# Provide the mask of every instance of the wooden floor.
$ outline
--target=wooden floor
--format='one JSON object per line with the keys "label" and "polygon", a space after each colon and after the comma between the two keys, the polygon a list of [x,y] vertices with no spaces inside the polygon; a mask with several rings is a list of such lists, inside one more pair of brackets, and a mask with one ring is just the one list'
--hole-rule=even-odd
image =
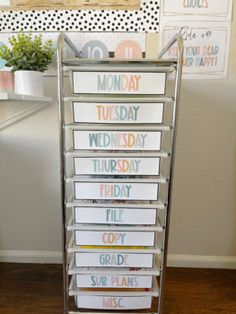
{"label": "wooden floor", "polygon": [[[164,314],[236,314],[236,270],[212,270],[173,268],[168,268],[166,281]],[[62,293],[62,269],[60,265],[11,264],[2,263],[0,266],[0,314],[63,314]]]}

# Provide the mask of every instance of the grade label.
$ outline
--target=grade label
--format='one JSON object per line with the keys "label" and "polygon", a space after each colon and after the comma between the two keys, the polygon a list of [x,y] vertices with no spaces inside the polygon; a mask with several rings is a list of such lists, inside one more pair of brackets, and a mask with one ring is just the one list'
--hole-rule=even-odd
{"label": "grade label", "polygon": [[116,224],[125,225],[123,224],[136,225],[149,224],[154,225],[156,222],[157,209],[133,208],[112,208],[106,207],[108,208],[90,207],[74,207],[74,215],[75,223],[85,223],[108,224]]}
{"label": "grade label", "polygon": [[79,123],[111,123],[115,124],[120,123],[126,124],[145,123],[163,123],[163,115],[164,103],[100,103],[96,103],[74,102],[73,105],[74,118],[74,122]]}
{"label": "grade label", "polygon": [[137,276],[129,275],[131,276],[123,275],[91,275],[85,274],[87,275],[76,275],[76,286],[79,288],[151,288],[152,286],[152,276]]}
{"label": "grade label", "polygon": [[150,231],[151,232],[135,232],[125,231],[121,232],[117,231],[87,231],[75,230],[75,245],[93,245],[98,246],[96,245],[103,246],[154,246],[154,241],[155,233]]}
{"label": "grade label", "polygon": [[107,200],[111,199],[118,200],[157,200],[159,192],[159,183],[123,183],[115,182],[117,183],[109,182],[74,182],[74,194],[76,200],[84,199],[88,199],[95,200],[93,199]]}
{"label": "grade label", "polygon": [[146,132],[134,131],[85,131],[73,130],[74,146],[75,151],[79,149],[81,150],[129,150],[127,151],[135,150],[133,151],[141,150],[146,151],[155,150],[159,151],[161,146],[161,139],[162,131],[151,132],[147,131]]}
{"label": "grade label", "polygon": [[120,268],[127,267],[145,267],[150,268],[153,264],[153,254],[149,253],[127,253],[117,252],[119,253],[103,252],[99,253],[99,252],[92,253],[77,252],[75,255],[75,261],[76,267],[116,267]]}
{"label": "grade label", "polygon": [[166,78],[167,74],[165,73],[148,73],[134,72],[136,73],[128,72],[85,72],[73,71],[72,74],[73,86],[73,90],[75,94],[83,93],[100,94],[149,94],[164,95],[165,93]]}
{"label": "grade label", "polygon": [[122,157],[116,158],[103,158],[99,157],[93,158],[82,158],[74,157],[74,167],[76,175],[160,175],[160,158],[145,158],[141,157],[133,158],[126,158]]}
{"label": "grade label", "polygon": [[77,304],[78,308],[102,309],[109,310],[118,310],[139,309],[146,309],[151,307],[152,300],[152,296],[135,296],[129,297],[119,296],[94,296],[78,295],[80,296],[76,296]]}

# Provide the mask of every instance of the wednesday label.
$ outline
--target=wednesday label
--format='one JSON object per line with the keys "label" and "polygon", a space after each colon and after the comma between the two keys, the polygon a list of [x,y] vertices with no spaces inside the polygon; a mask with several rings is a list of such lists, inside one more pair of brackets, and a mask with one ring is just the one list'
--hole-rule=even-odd
{"label": "wednesday label", "polygon": [[121,123],[125,124],[146,123],[163,123],[163,113],[164,103],[105,103],[92,103],[74,102],[73,105],[74,118],[74,122],[87,123],[114,123],[112,124]]}
{"label": "wednesday label", "polygon": [[166,73],[138,73],[122,72],[77,72],[72,72],[73,80],[73,89],[75,94],[81,93],[102,94],[154,94],[165,95]]}
{"label": "wednesday label", "polygon": [[74,191],[75,195],[75,199],[79,200],[80,199],[92,199],[92,200],[96,199],[107,200],[111,199],[118,200],[158,200],[159,184],[157,183],[122,183],[116,182],[118,183],[102,182],[75,182]]}
{"label": "wednesday label", "polygon": [[161,131],[151,132],[125,131],[83,131],[73,130],[74,142],[74,149],[89,150],[142,150],[146,151],[151,150],[160,150],[161,144]]}
{"label": "wednesday label", "polygon": [[156,220],[156,213],[157,213],[156,209],[132,208],[112,208],[80,207],[75,207],[74,211],[75,223],[85,223],[108,224],[118,224],[122,225],[127,224],[132,225],[155,224]]}
{"label": "wednesday label", "polygon": [[79,252],[75,254],[75,261],[76,267],[116,267],[120,268],[125,267],[152,267],[153,263],[153,254],[125,253],[120,252],[118,253],[108,253],[110,252],[104,253],[85,253]]}
{"label": "wednesday label", "polygon": [[151,308],[152,298],[151,296],[135,296],[131,297],[115,296],[92,296],[80,295],[76,297],[77,299],[77,306],[80,308],[100,309],[111,310],[119,310],[138,309],[142,309]]}
{"label": "wednesday label", "polygon": [[79,288],[151,288],[152,286],[152,276],[137,276],[129,275],[131,276],[123,275],[118,276],[116,275],[77,275],[76,278],[76,286]]}
{"label": "wednesday label", "polygon": [[121,232],[109,231],[83,231],[75,230],[75,241],[76,245],[91,245],[114,246],[154,246],[154,240],[155,232],[131,232],[125,231]]}
{"label": "wednesday label", "polygon": [[160,175],[160,158],[123,158],[125,157],[119,158],[102,158],[74,158],[74,162],[75,172],[76,175],[133,175]]}

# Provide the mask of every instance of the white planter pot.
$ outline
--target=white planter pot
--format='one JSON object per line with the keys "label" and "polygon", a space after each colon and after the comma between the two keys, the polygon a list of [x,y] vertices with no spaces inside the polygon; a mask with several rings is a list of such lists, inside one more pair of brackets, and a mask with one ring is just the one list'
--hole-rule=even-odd
{"label": "white planter pot", "polygon": [[20,94],[36,96],[44,96],[43,72],[34,71],[30,71],[18,70],[20,71],[15,71],[14,78],[15,76],[15,92],[16,94]]}

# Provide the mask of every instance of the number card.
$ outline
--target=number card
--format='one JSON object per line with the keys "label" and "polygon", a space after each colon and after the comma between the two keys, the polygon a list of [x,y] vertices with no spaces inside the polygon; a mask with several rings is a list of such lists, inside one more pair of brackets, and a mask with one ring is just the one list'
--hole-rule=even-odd
{"label": "number card", "polygon": [[108,224],[115,224],[126,225],[124,224],[133,225],[141,225],[146,224],[153,225],[156,223],[157,209],[133,208],[112,208],[106,207],[108,208],[96,207],[74,207],[74,219],[75,223],[85,223]]}
{"label": "number card", "polygon": [[92,253],[76,252],[75,255],[75,263],[76,267],[116,267],[121,268],[126,267],[124,268],[131,267],[145,267],[149,268],[153,266],[153,253],[125,253],[119,252],[115,253],[111,252],[100,252]]}
{"label": "number card", "polygon": [[159,151],[161,146],[162,131],[153,132],[147,131],[91,131],[85,131],[73,130],[74,145],[74,149],[77,150],[126,150],[130,151],[133,150],[135,151],[140,150],[147,151],[151,150],[155,150]]}
{"label": "number card", "polygon": [[135,232],[125,231],[121,232],[117,231],[87,231],[75,230],[75,244],[81,246],[85,245],[104,246],[154,246],[154,242],[155,232]]}
{"label": "number card", "polygon": [[93,274],[95,275],[84,274],[86,275],[76,275],[76,286],[79,288],[151,288],[152,286],[152,276],[137,276],[129,275],[131,276],[125,275],[99,275]]}
{"label": "number card", "polygon": [[159,183],[125,183],[115,182],[117,183],[109,182],[74,182],[74,196],[76,200],[80,200],[85,199],[92,200],[96,199],[101,200],[157,200],[159,192]]}
{"label": "number card", "polygon": [[93,295],[95,296],[78,295],[80,296],[76,296],[77,302],[77,306],[80,308],[100,309],[111,310],[117,310],[140,309],[146,309],[151,307],[152,300],[152,296],[126,296],[128,297],[120,296],[101,296]]}
{"label": "number card", "polygon": [[91,158],[84,158],[74,157],[74,167],[76,175],[123,175],[121,176],[128,175],[156,175],[156,176],[160,175],[160,158],[149,158],[143,157],[131,158],[127,157],[127,158],[122,157],[118,158],[103,158],[99,157]]}
{"label": "number card", "polygon": [[133,72],[86,72],[72,71],[72,78],[73,90],[74,94],[86,93],[93,94],[137,94],[164,95],[166,86],[166,79],[167,73],[165,72],[149,73]]}
{"label": "number card", "polygon": [[110,123],[117,124],[121,123],[125,124],[146,123],[163,123],[163,114],[164,104],[163,102],[157,103],[95,103],[77,102],[73,102],[73,106],[74,122],[79,123]]}

